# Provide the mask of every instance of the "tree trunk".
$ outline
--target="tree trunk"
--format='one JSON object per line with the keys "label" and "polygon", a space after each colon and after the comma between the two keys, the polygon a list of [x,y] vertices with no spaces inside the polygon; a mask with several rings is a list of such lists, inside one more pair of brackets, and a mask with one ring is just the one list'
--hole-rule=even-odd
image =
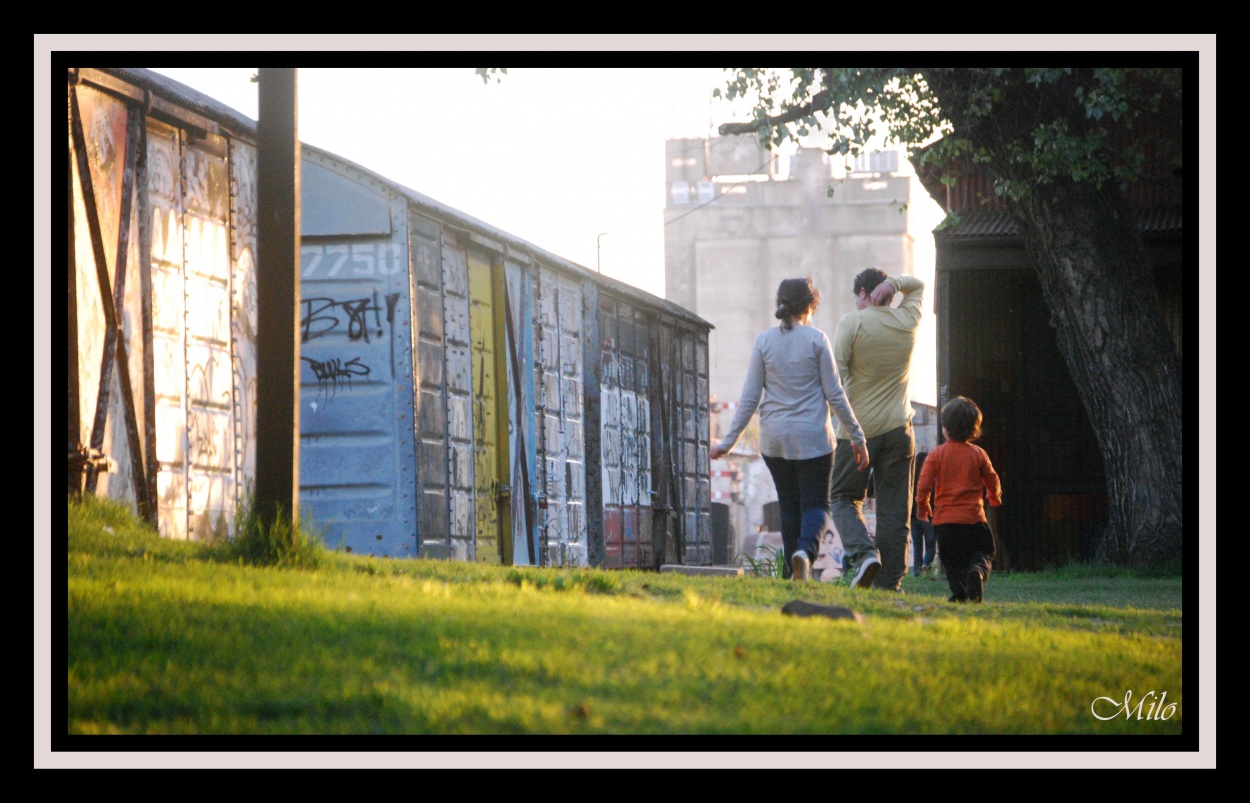
{"label": "tree trunk", "polygon": [[1164,325],[1152,271],[1137,224],[1118,191],[1058,181],[1034,187],[1024,199],[1010,204],[1027,252],[1036,269],[1060,349],[1088,415],[1102,455],[1107,483],[1108,523],[1098,557],[1134,567],[1180,560],[1182,549],[1182,362],[1177,346]]}

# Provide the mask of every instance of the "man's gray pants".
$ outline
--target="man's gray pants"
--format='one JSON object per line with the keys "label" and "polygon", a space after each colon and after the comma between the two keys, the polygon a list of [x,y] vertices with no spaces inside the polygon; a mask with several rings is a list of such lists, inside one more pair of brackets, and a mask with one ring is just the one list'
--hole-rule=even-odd
{"label": "man's gray pants", "polygon": [[906,557],[909,546],[911,511],[913,500],[915,449],[913,428],[910,423],[866,440],[876,499],[876,520],[875,541],[869,537],[862,511],[871,472],[857,470],[849,440],[838,440],[833,468],[831,498],[832,518],[845,551],[857,568],[869,556],[880,557],[881,569],[873,583],[873,588],[899,590],[906,571]]}

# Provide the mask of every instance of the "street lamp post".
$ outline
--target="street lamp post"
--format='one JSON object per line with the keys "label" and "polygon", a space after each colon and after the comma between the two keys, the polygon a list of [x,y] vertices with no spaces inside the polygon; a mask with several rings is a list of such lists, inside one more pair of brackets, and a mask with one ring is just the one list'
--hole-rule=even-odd
{"label": "street lamp post", "polygon": [[597,237],[597,271],[601,274],[601,238],[609,233],[607,232],[600,232]]}

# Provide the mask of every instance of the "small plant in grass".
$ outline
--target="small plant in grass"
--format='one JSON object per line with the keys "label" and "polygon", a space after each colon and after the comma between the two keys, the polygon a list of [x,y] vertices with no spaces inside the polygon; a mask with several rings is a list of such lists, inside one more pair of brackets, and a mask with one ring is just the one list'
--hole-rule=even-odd
{"label": "small plant in grass", "polygon": [[326,553],[322,540],[315,534],[309,532],[303,524],[288,517],[279,504],[271,521],[266,521],[257,511],[251,499],[237,511],[234,538],[221,546],[224,556],[254,565],[314,570],[324,565]]}
{"label": "small plant in grass", "polygon": [[737,565],[748,570],[755,576],[776,578],[781,576],[781,568],[784,562],[784,551],[780,546],[767,550],[765,557],[755,557],[744,552],[738,554]]}

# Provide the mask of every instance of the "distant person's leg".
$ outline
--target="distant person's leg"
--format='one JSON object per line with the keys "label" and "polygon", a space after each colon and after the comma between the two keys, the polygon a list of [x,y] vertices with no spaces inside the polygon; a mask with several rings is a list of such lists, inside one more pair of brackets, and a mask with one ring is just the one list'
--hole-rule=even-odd
{"label": "distant person's leg", "polygon": [[802,512],[798,478],[795,461],[764,455],[763,459],[772,476],[777,493],[780,523],[783,546],[783,565],[778,568],[780,576],[788,579],[791,575],[791,562],[794,552],[798,547],[802,522]]}
{"label": "distant person's leg", "polygon": [[[874,564],[869,571],[874,577],[880,565],[880,558],[876,547],[869,537],[862,510],[870,476],[870,469],[860,471],[856,465],[850,440],[838,440],[834,455],[831,495],[831,512],[834,525],[842,542],[843,548],[855,574],[852,579],[852,585],[856,585],[855,580],[864,578],[861,574],[867,564]],[[874,439],[866,441],[871,464],[874,460]]]}
{"label": "distant person's leg", "polygon": [[877,509],[875,544],[880,556],[882,567],[873,584],[874,588],[897,591],[906,572],[906,558],[910,529],[915,460],[914,437],[911,425],[907,424],[878,436],[879,442],[872,460]]}
{"label": "distant person's leg", "polygon": [[833,462],[833,452],[814,458],[795,462],[802,515],[799,539],[797,547],[805,551],[810,562],[815,562],[819,554],[820,541],[830,524],[830,484]]}

